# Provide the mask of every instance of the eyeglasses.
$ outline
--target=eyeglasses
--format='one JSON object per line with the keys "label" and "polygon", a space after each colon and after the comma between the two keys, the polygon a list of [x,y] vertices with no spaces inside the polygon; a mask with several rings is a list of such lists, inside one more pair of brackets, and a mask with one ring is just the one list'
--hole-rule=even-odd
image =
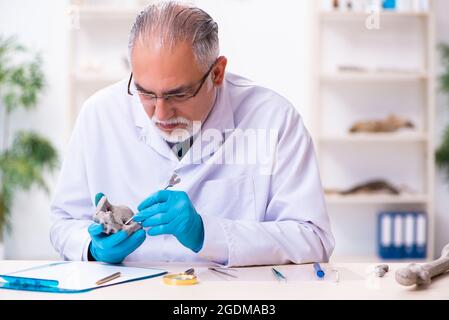
{"label": "eyeglasses", "polygon": [[[157,99],[162,99],[166,101],[170,105],[175,106],[182,105],[190,99],[195,97],[199,93],[207,78],[216,64],[218,60],[218,58],[211,66],[206,73],[197,84],[188,89],[181,93],[171,94],[166,94],[159,96],[155,94],[142,91],[136,88],[132,89],[142,98],[142,103],[148,106],[155,106],[157,102]],[[131,84],[133,76],[133,73],[131,73],[128,83],[128,94],[132,96],[134,95],[131,88]],[[195,91],[194,89],[197,85],[198,87]],[[194,92],[190,94],[189,92]]]}

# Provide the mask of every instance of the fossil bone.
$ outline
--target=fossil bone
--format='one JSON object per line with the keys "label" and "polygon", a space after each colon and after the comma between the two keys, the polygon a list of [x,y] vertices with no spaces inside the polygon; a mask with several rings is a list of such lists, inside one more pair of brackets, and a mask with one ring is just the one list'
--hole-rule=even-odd
{"label": "fossil bone", "polygon": [[108,234],[112,234],[122,230],[126,231],[129,235],[141,228],[141,225],[135,222],[130,223],[127,225],[124,223],[134,215],[133,211],[129,208],[125,206],[119,205],[112,205],[107,199],[104,194],[98,203],[96,208],[96,212],[94,216],[94,221],[103,225],[104,229],[104,233]]}
{"label": "fossil bone", "polygon": [[401,190],[397,188],[390,183],[386,181],[382,180],[375,180],[357,185],[347,190],[341,190],[327,189],[324,191],[328,194],[339,194],[343,195],[364,194],[386,194],[399,195],[401,192]]}
{"label": "fossil bone", "polygon": [[400,284],[405,286],[420,285],[429,285],[433,277],[437,276],[446,272],[449,270],[449,244],[443,248],[441,257],[436,260],[426,264],[417,264],[413,263],[404,268],[402,268],[396,271],[396,281]]}
{"label": "fossil bone", "polygon": [[402,128],[408,128],[412,129],[416,127],[411,121],[404,119],[398,117],[394,115],[390,115],[390,116],[383,120],[360,121],[355,123],[350,129],[350,133],[366,132],[373,133],[379,133],[383,132],[385,133],[389,133],[397,131]]}

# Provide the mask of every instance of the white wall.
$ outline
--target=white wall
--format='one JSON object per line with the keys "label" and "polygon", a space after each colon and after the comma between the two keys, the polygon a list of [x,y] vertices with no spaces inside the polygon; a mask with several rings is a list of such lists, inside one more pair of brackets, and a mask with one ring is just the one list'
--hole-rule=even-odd
{"label": "white wall", "polygon": [[[240,73],[278,91],[292,101],[304,117],[309,128],[312,113],[311,104],[312,99],[309,79],[312,63],[311,48],[311,1],[225,0],[197,0],[196,2],[213,16],[219,22],[222,45],[222,53],[228,57],[230,70]],[[0,34],[18,34],[21,41],[43,52],[48,85],[47,92],[39,103],[38,112],[32,113],[18,113],[14,119],[16,127],[27,128],[32,127],[51,139],[62,155],[66,144],[66,129],[70,126],[67,101],[67,29],[65,12],[68,0],[20,0],[14,1],[0,0]],[[50,224],[48,218],[50,197],[34,190],[18,195],[12,219],[13,233],[6,238],[6,254],[8,259],[51,259],[57,257],[50,244],[48,234]],[[442,246],[449,241],[449,234],[447,230],[449,226],[449,186],[440,176],[437,187],[437,251],[441,250]],[[444,12],[449,12],[449,2],[445,0],[438,0],[438,22],[439,40],[449,41],[449,23],[445,20]],[[449,101],[441,96],[438,102],[438,121],[440,129],[449,122],[448,109]],[[56,177],[48,181],[53,185]]]}

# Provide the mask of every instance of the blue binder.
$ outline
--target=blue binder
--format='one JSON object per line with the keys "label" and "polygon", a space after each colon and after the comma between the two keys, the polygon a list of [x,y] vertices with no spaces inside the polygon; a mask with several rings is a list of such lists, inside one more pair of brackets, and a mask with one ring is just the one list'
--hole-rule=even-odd
{"label": "blue binder", "polygon": [[416,213],[404,213],[404,257],[412,257],[416,256]]}
{"label": "blue binder", "polygon": [[383,259],[422,259],[427,257],[427,217],[425,213],[421,212],[382,212],[378,214],[377,229],[378,255]]}
{"label": "blue binder", "polygon": [[397,259],[401,259],[405,258],[404,232],[404,218],[405,214],[400,212],[395,212],[393,215],[393,222],[394,220],[393,227],[393,258]]}
{"label": "blue binder", "polygon": [[416,250],[415,257],[418,258],[426,258],[427,256],[427,236],[428,238],[427,229],[427,218],[425,214],[426,213],[416,213]]}
{"label": "blue binder", "polygon": [[384,0],[383,3],[383,8],[389,10],[395,10],[396,8],[396,0]]}
{"label": "blue binder", "polygon": [[391,213],[387,212],[383,212],[378,215],[378,233],[377,231],[378,237],[378,252],[379,256],[385,259],[389,259],[394,256],[393,235],[393,219]]}

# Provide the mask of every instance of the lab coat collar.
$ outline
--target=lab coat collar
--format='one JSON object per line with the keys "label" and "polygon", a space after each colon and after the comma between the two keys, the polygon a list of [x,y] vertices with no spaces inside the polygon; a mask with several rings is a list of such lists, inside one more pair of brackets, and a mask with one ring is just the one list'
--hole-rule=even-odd
{"label": "lab coat collar", "polygon": [[[140,129],[139,139],[146,143],[163,156],[178,163],[180,167],[195,163],[200,163],[203,158],[209,156],[218,150],[225,140],[225,134],[227,134],[235,129],[235,125],[232,107],[230,101],[228,86],[225,80],[222,86],[217,89],[217,93],[214,105],[208,117],[202,127],[201,132],[186,155],[180,161],[165,141],[158,132],[158,130],[150,120],[137,96],[131,97],[132,101],[132,106],[131,110],[134,120],[135,125]],[[214,139],[210,140],[204,133],[209,129],[213,129],[218,131],[222,134],[219,139]],[[207,154],[201,151],[207,149]]]}

